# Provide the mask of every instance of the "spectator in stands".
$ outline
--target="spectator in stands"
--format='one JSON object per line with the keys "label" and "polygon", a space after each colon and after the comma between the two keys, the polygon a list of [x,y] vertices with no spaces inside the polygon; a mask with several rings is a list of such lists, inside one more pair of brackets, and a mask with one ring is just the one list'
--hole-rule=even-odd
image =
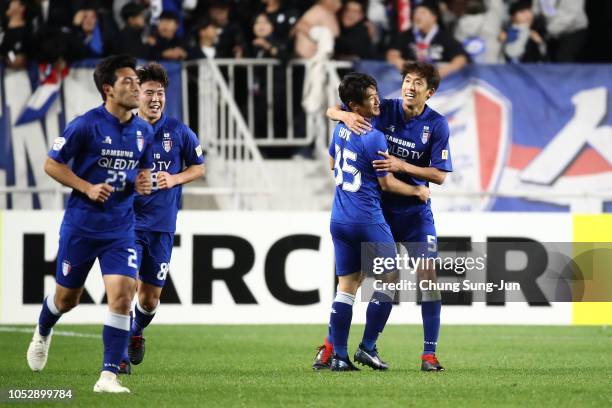
{"label": "spectator in stands", "polygon": [[295,26],[295,53],[300,58],[311,58],[317,52],[317,44],[310,38],[309,33],[310,29],[316,26],[323,26],[330,30],[335,39],[340,33],[340,27],[335,14],[340,10],[342,4],[340,0],[318,0],[316,4],[306,11]]}
{"label": "spectator in stands", "polygon": [[144,41],[144,33],[146,25],[145,14],[145,7],[138,3],[128,3],[121,9],[121,16],[125,26],[119,31],[119,41],[117,41],[117,52],[130,55],[142,59],[149,59],[151,52],[149,44]]}
{"label": "spectator in stands", "polygon": [[275,58],[286,59],[288,53],[285,42],[278,41],[275,35],[274,26],[266,13],[259,13],[255,18],[253,26],[253,33],[254,37],[250,46],[246,48],[246,57],[251,58]]}
{"label": "spectator in stands", "polygon": [[467,0],[465,7],[465,14],[458,19],[455,31],[455,38],[460,41],[473,62],[492,64],[499,63],[503,61],[501,54],[501,46],[499,39],[506,10],[502,0]]}
{"label": "spectator in stands", "polygon": [[432,3],[425,1],[414,9],[413,28],[396,35],[390,44],[386,54],[387,61],[400,69],[408,61],[424,61],[436,64],[440,64],[438,68],[441,77],[446,76],[464,67],[469,62],[468,57],[460,43],[451,35],[440,28],[438,24],[438,8]]}
{"label": "spectator in stands", "polygon": [[29,4],[24,0],[12,0],[9,2],[2,21],[2,27],[3,35],[0,46],[0,56],[7,67],[14,69],[22,69],[26,67],[27,61],[32,45],[31,28],[27,18]]}
{"label": "spectator in stands", "polygon": [[189,50],[189,58],[191,59],[214,58],[218,56],[216,46],[218,38],[218,32],[216,27],[208,18],[204,18],[199,21],[196,29],[197,45]]}
{"label": "spectator in stands", "polygon": [[163,11],[160,16],[156,34],[154,38],[154,44],[152,45],[151,58],[155,60],[173,60],[178,61],[186,59],[188,55],[184,41],[178,36],[177,32],[179,24],[179,19],[173,12]]}
{"label": "spectator in stands", "polygon": [[518,63],[527,63],[542,62],[546,60],[546,45],[541,34],[534,27],[534,17],[531,2],[527,0],[520,0],[510,5],[511,22],[510,26],[503,31],[500,36],[500,40],[503,45],[503,53],[507,62]]}
{"label": "spectator in stands", "polygon": [[216,47],[216,51],[219,58],[229,58],[233,57],[238,58],[242,57],[244,50],[244,36],[239,26],[235,23],[229,21],[229,4],[227,0],[213,0],[210,5],[208,12],[209,18],[217,28],[218,32],[218,41]]}
{"label": "spectator in stands", "polygon": [[588,20],[585,11],[585,4],[584,0],[534,0],[533,5],[534,13],[538,16],[542,16],[546,24],[548,53],[553,62],[573,62],[577,61],[584,46],[587,38],[587,32]]}
{"label": "spectator in stands", "polygon": [[288,42],[291,30],[297,22],[300,15],[298,10],[286,6],[283,0],[261,0],[264,6],[263,10],[266,14],[274,27],[274,34],[277,40]]}
{"label": "spectator in stands", "polygon": [[71,27],[73,15],[73,2],[69,0],[36,0],[37,9],[38,26],[50,26],[60,28],[64,27],[69,28]]}
{"label": "spectator in stands", "polygon": [[339,59],[374,59],[374,52],[372,38],[374,34],[374,27],[369,23],[365,17],[365,12],[363,3],[358,0],[349,0],[344,5],[340,15],[341,30],[340,35],[336,41],[335,46],[335,56]]}
{"label": "spectator in stands", "polygon": [[97,2],[93,1],[82,2],[81,8],[74,14],[70,48],[71,59],[100,58],[113,52],[114,35],[111,22],[97,11]]}

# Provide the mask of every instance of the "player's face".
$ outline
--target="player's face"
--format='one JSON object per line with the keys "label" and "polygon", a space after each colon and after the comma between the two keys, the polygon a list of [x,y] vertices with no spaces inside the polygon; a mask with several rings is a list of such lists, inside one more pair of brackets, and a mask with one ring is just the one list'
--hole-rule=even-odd
{"label": "player's face", "polygon": [[433,89],[428,89],[427,83],[426,79],[415,73],[407,73],[403,80],[402,89],[402,93],[404,105],[409,106],[414,106],[419,107],[424,106],[428,98],[432,96],[434,91]]}
{"label": "player's face", "polygon": [[376,88],[371,87],[366,90],[366,97],[363,102],[361,106],[363,110],[363,116],[368,117],[372,117],[380,115],[380,101],[378,93]]}
{"label": "player's face", "polygon": [[154,81],[148,81],[141,84],[140,100],[139,115],[151,123],[155,122],[160,118],[165,107],[165,90],[161,83]]}
{"label": "player's face", "polygon": [[107,99],[109,99],[116,104],[126,109],[134,109],[139,107],[139,90],[140,90],[138,77],[132,68],[124,67],[115,71],[116,79],[114,84],[107,92]]}

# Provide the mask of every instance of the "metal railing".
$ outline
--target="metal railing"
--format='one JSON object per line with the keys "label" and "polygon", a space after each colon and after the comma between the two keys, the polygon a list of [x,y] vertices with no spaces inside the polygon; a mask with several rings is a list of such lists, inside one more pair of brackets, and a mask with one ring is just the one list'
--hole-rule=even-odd
{"label": "metal railing", "polygon": [[[207,155],[207,179],[213,190],[186,188],[185,193],[206,193],[214,191],[220,208],[249,209],[245,196],[267,194],[273,191],[272,185],[260,152],[254,140],[253,136],[238,107],[229,87],[217,65],[208,58],[184,63],[184,72],[193,67],[197,70],[197,131]],[[188,85],[182,98],[188,98],[188,93],[194,89]],[[220,189],[227,189],[229,194],[219,194]]]}
{"label": "metal railing", "polygon": [[[229,89],[235,99],[245,101],[241,107],[256,145],[261,146],[306,146],[313,143],[316,136],[316,132],[308,132],[305,126],[308,121],[303,115],[301,107],[302,85],[306,60],[298,59],[289,61],[284,64],[279,60],[273,59],[215,59],[214,62],[226,76]],[[265,126],[263,132],[257,133],[256,123],[258,119],[255,110],[259,103],[265,105],[265,114],[258,120],[265,120]],[[333,70],[350,70],[353,64],[348,61],[329,61],[328,69]],[[330,106],[338,102],[334,91]],[[257,90],[264,95],[263,100],[258,100]],[[236,85],[241,81],[246,83],[244,89]],[[261,92],[260,84],[265,88],[265,92]],[[282,96],[281,101],[274,97]],[[280,128],[274,124],[281,123]]]}

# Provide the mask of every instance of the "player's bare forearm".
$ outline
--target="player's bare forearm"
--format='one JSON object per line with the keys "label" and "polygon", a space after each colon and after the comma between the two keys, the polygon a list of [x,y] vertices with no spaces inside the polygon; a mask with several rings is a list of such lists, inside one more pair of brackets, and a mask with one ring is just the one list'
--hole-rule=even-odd
{"label": "player's bare forearm", "polygon": [[177,174],[177,184],[185,184],[193,181],[204,176],[205,172],[205,164],[197,164],[188,167],[182,172]]}
{"label": "player's bare forearm", "polygon": [[434,167],[421,167],[410,164],[411,163],[402,162],[402,170],[401,172],[422,180],[434,183],[439,185],[443,184],[447,174],[447,172],[438,169]]}
{"label": "player's bare forearm", "polygon": [[385,171],[395,173],[403,173],[419,179],[437,184],[442,184],[444,181],[447,173],[434,167],[419,167],[403,161],[387,152],[380,151],[377,153],[385,158],[383,159],[373,161],[373,167],[378,171]]}
{"label": "player's bare forearm", "polygon": [[384,177],[379,177],[379,183],[383,191],[400,195],[409,196],[416,196],[422,201],[426,202],[429,197],[429,189],[425,186],[414,186],[403,182],[394,177],[393,174],[389,173]]}
{"label": "player's bare forearm", "polygon": [[48,156],[44,164],[44,170],[48,175],[61,184],[71,188],[84,194],[86,194],[88,189],[91,187],[91,183],[77,176],[68,165],[56,161],[49,157]]}
{"label": "player's bare forearm", "polygon": [[342,110],[340,106],[336,105],[327,109],[326,115],[330,120],[339,121],[343,122],[351,131],[357,134],[362,134],[367,132],[371,129],[371,125],[367,119],[356,113]]}
{"label": "player's bare forearm", "polygon": [[339,105],[334,105],[336,106],[329,107],[326,112],[326,116],[331,120],[338,121],[342,121],[343,115],[345,112],[341,109]]}

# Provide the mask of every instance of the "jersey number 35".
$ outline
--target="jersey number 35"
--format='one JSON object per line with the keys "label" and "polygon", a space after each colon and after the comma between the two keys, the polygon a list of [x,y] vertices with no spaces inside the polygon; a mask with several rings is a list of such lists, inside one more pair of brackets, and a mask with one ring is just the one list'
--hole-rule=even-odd
{"label": "jersey number 35", "polygon": [[[335,184],[343,189],[344,191],[355,192],[359,190],[361,186],[361,173],[348,161],[357,162],[357,154],[347,148],[341,149],[339,145],[335,144],[335,162],[334,166],[335,174]],[[351,174],[353,178],[352,182],[344,181],[344,173]]]}

